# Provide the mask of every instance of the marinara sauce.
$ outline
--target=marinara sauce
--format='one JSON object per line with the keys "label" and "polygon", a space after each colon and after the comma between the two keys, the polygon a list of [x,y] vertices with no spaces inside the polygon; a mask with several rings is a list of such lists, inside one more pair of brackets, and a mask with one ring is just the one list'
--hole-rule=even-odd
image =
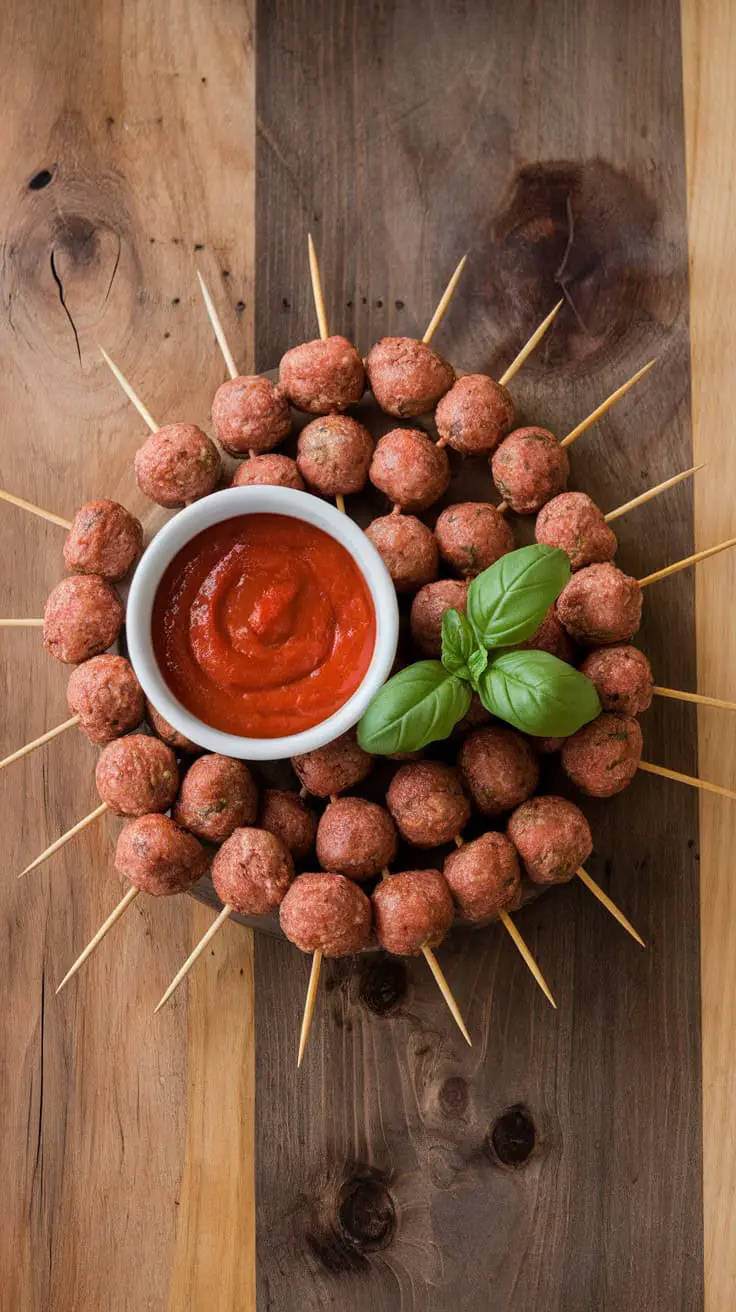
{"label": "marinara sauce", "polygon": [[376,631],[375,613],[370,591],[354,559],[342,545],[320,529],[295,518],[276,514],[238,516],[212,526],[193,538],[170,563],[157,590],[152,613],[152,634],[155,654],[164,679],[177,699],[192,713],[212,727],[244,737],[269,738],[297,733],[322,722],[344,705],[362,682],[372,658]]}

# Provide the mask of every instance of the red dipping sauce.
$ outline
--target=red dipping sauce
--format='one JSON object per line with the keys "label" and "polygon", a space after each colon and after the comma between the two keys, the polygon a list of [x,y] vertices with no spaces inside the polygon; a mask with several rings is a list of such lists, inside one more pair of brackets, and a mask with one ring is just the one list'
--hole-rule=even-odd
{"label": "red dipping sauce", "polygon": [[361,684],[373,655],[376,633],[375,613],[370,590],[354,559],[342,545],[319,528],[282,514],[254,514],[234,517],[206,529],[190,541],[171,561],[158,587],[152,613],[152,637],[156,657],[167,686],[185,708],[211,727],[243,737],[270,738],[295,734],[321,723],[344,705]]}

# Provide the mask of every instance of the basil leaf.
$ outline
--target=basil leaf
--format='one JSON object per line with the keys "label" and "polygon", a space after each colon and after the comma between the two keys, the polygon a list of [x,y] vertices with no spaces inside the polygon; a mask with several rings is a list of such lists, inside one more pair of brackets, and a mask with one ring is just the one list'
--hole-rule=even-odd
{"label": "basil leaf", "polygon": [[358,742],[364,750],[374,754],[382,755],[419,750],[431,742],[446,738],[460,719],[467,713],[471,699],[471,690],[467,684],[446,670],[439,661],[423,661],[405,668],[386,683],[373,699],[358,725]]}
{"label": "basil leaf", "polygon": [[526,547],[506,554],[473,580],[468,591],[467,614],[480,643],[487,648],[514,646],[524,641],[534,633],[571,576],[570,562],[566,552],[540,544]]}
{"label": "basil leaf", "polygon": [[479,683],[479,694],[486,709],[522,732],[541,737],[567,737],[601,713],[601,706],[595,687],[590,680],[571,666],[548,653],[534,650],[502,652],[491,660]]}
{"label": "basil leaf", "polygon": [[476,646],[469,657],[468,666],[470,674],[470,680],[473,686],[477,691],[478,681],[484,672],[488,664],[488,653],[485,647]]}
{"label": "basil leaf", "polygon": [[468,661],[475,645],[473,629],[464,615],[452,608],[445,611],[442,618],[442,663],[448,671],[466,679],[469,678]]}

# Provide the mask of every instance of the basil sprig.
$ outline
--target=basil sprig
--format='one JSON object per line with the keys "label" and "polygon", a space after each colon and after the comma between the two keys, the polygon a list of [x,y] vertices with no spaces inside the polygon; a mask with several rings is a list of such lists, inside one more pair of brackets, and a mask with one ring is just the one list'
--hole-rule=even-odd
{"label": "basil sprig", "polygon": [[432,742],[446,738],[460,719],[467,713],[472,696],[469,684],[453,674],[439,661],[423,661],[407,667],[387,682],[374,697],[358,726],[358,742],[365,751],[380,755],[417,751]]}
{"label": "basil sprig", "polygon": [[487,648],[515,646],[531,637],[570,578],[571,570],[568,556],[561,550],[542,545],[533,545],[506,554],[472,581],[468,590],[466,612],[480,645]]}
{"label": "basil sprig", "polygon": [[470,679],[468,662],[475,648],[475,634],[465,615],[454,609],[449,609],[444,612],[442,619],[442,663],[447,670],[465,679]]}
{"label": "basil sprig", "polygon": [[522,732],[542,737],[568,737],[601,712],[598,694],[592,682],[572,666],[545,651],[527,650],[509,650],[492,657],[479,681],[478,690],[483,705],[494,715],[506,721]]}

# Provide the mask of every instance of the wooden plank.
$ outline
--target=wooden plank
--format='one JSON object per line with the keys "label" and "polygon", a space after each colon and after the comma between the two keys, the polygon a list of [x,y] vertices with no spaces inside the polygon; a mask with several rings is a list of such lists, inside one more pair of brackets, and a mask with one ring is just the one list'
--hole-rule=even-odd
{"label": "wooden plank", "polygon": [[[234,345],[245,362],[252,347],[254,81],[251,7],[224,0],[206,8],[181,0],[121,5],[114,0],[49,0],[41,9],[11,0],[2,9],[0,312],[3,485],[68,517],[89,496],[118,496],[137,513],[148,512],[132,477],[132,455],[143,435],[139,421],[98,357],[104,342],[160,418],[207,419],[209,398],[224,374],[193,275],[198,260],[224,305]],[[241,929],[220,937],[213,962],[154,1023],[152,1007],[210,916],[189,900],[155,902],[141,897],[80,976],[58,1000],[53,989],[72,959],[119,897],[118,880],[109,878],[116,824],[101,822],[30,880],[14,880],[24,862],[94,802],[94,749],[74,730],[3,774],[4,847],[0,1093],[3,1107],[3,1223],[0,1246],[4,1306],[22,1309],[252,1308],[252,1191],[251,940]],[[2,634],[3,754],[65,717],[66,671],[42,652],[38,632]],[[61,574],[63,531],[5,505],[0,514],[4,614],[39,613],[46,594]]]}
{"label": "wooden plank", "polygon": [[[327,964],[305,1064],[298,1076],[293,1059],[309,964],[283,944],[257,936],[257,1166],[259,1307],[274,1312],[327,1307],[433,1309],[688,1309],[702,1305],[702,1267],[696,799],[678,787],[642,775],[621,798],[588,806],[598,852],[591,866],[651,945],[641,953],[578,885],[555,891],[521,913],[518,919],[561,1004],[554,1014],[535,990],[509,942],[495,931],[450,939],[439,954],[477,1042],[471,1052],[459,1042],[422,962]],[[260,5],[258,26],[257,365],[271,368],[285,348],[316,333],[306,262],[306,230],[317,239],[330,324],[366,349],[385,332],[421,333],[460,253],[471,250],[467,272],[435,343],[462,368],[500,370],[561,293],[569,301],[547,343],[513,384],[521,414],[563,432],[654,353],[658,369],[573,450],[573,480],[607,509],[689,464],[687,259],[679,30],[675,0],[573,0],[565,6],[402,5],[314,3],[307,23],[296,0]],[[681,575],[651,589],[641,638],[662,684],[694,687],[693,580]],[[692,537],[690,491],[683,485],[617,524],[624,566],[638,575],[689,551]],[[650,759],[695,771],[695,719],[691,708],[667,702],[646,715],[645,736]]]}

